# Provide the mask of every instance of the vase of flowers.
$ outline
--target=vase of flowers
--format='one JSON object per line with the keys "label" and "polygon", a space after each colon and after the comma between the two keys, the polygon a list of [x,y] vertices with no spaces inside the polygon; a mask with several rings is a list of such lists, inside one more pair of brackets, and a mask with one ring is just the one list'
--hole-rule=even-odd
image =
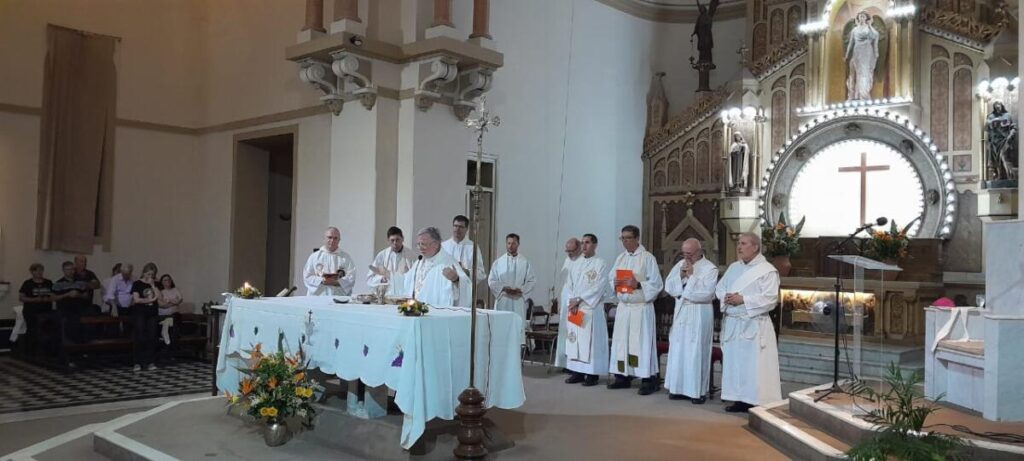
{"label": "vase of flowers", "polygon": [[264,354],[261,350],[261,344],[257,343],[251,350],[246,351],[249,355],[244,368],[238,368],[244,377],[241,381],[237,393],[225,392],[229,405],[241,407],[248,415],[264,423],[263,432],[265,443],[270,447],[283,445],[291,437],[291,431],[288,425],[287,418],[297,417],[302,427],[311,428],[315,410],[312,405],[316,399],[315,394],[323,389],[315,380],[309,378],[307,371],[308,362],[305,358],[301,346],[297,354],[289,354],[284,351],[283,335],[279,335],[279,345],[277,353]]}
{"label": "vase of flowers", "polygon": [[244,282],[243,286],[242,286],[235,290],[234,294],[239,297],[245,299],[253,299],[258,298],[263,296],[260,290],[254,287],[248,282]]}
{"label": "vase of flowers", "polygon": [[397,307],[399,313],[406,316],[421,316],[429,312],[429,307],[426,303],[413,299],[408,300],[398,304]]}
{"label": "vase of flowers", "polygon": [[805,217],[794,227],[787,224],[784,213],[780,213],[779,219],[774,226],[767,226],[762,228],[762,251],[771,261],[778,271],[780,276],[787,276],[792,268],[790,257],[800,253],[799,236],[805,221]]}
{"label": "vase of flowers", "polygon": [[[902,228],[898,228],[895,221],[891,221],[890,228],[886,230],[877,230],[872,232],[871,237],[865,244],[865,255],[887,264],[895,265],[908,256],[909,242],[908,231],[913,221]],[[882,275],[883,279],[889,281],[896,280],[901,272],[898,271],[884,271]]]}

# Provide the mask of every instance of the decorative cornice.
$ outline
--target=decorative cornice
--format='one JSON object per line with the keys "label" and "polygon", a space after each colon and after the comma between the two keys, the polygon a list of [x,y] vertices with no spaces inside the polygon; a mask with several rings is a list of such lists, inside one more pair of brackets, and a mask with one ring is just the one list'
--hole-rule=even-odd
{"label": "decorative cornice", "polygon": [[[651,21],[665,23],[695,23],[699,13],[694,4],[682,5],[650,0],[596,0],[600,3],[639,18]],[[746,2],[742,0],[723,0],[714,17],[717,20],[725,20],[746,17]]]}
{"label": "decorative cornice", "polygon": [[[948,38],[961,38],[966,40],[965,44],[974,47],[983,46],[995,38],[1004,28],[1004,24],[986,24],[971,16],[960,14],[956,12],[941,10],[931,7],[921,7],[919,16],[923,30],[929,28]],[[941,34],[942,31],[952,35]]]}
{"label": "decorative cornice", "polygon": [[773,73],[782,68],[806,52],[808,48],[807,41],[804,37],[795,37],[774,48],[765,56],[750,65],[750,71],[758,80],[762,80]]}
{"label": "decorative cornice", "polygon": [[723,85],[706,96],[699,98],[697,102],[678,115],[671,118],[665,126],[653,134],[645,138],[643,157],[649,158],[688,132],[711,116],[717,113],[720,106],[727,100],[731,94]]}

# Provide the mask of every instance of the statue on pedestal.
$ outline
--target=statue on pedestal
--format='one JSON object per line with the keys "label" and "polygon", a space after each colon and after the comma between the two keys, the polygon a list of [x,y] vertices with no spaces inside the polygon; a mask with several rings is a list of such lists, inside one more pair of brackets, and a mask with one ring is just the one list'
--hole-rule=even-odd
{"label": "statue on pedestal", "polygon": [[726,159],[727,165],[727,184],[728,190],[732,193],[744,194],[747,190],[747,186],[749,166],[749,147],[743,136],[740,132],[734,132],[732,141],[728,155]]}
{"label": "statue on pedestal", "polygon": [[866,11],[862,11],[857,14],[855,21],[847,25],[844,32],[845,50],[845,61],[847,65],[847,100],[870,100],[876,66],[879,61],[879,47],[881,35],[876,28],[870,15]]}
{"label": "statue on pedestal", "polygon": [[995,101],[992,106],[992,110],[986,118],[986,131],[988,138],[988,171],[991,181],[1008,180],[1018,180],[1018,169],[1017,126],[1011,115],[1006,109],[1004,104],[1000,101]]}
{"label": "statue on pedestal", "polygon": [[699,13],[691,38],[691,44],[693,41],[693,36],[697,38],[698,59],[695,61],[691,55],[690,60],[691,66],[699,72],[698,92],[706,91],[710,91],[709,82],[709,75],[711,70],[715,69],[712,56],[713,44],[712,24],[714,15],[721,0],[710,0],[708,6],[703,5],[697,0],[697,5]]}

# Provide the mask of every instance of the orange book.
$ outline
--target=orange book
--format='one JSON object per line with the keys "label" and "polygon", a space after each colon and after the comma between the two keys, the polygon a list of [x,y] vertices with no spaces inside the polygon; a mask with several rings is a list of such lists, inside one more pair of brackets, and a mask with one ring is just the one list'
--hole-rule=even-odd
{"label": "orange book", "polygon": [[629,294],[633,292],[633,288],[627,285],[627,281],[633,278],[633,272],[630,270],[621,269],[616,269],[615,289],[616,293]]}
{"label": "orange book", "polygon": [[571,313],[567,316],[568,321],[574,324],[579,327],[582,327],[584,320],[584,314],[582,310],[577,310],[575,314]]}

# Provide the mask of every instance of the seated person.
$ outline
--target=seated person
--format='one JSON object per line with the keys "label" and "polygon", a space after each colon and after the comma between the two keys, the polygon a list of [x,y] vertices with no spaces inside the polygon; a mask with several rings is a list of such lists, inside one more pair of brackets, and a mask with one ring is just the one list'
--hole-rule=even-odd
{"label": "seated person", "polygon": [[25,342],[29,348],[29,352],[34,352],[40,337],[38,318],[42,315],[53,310],[52,293],[53,282],[43,277],[45,267],[39,263],[33,263],[29,269],[31,277],[23,282],[19,290],[19,299],[23,306],[23,315],[26,323],[27,331]]}
{"label": "seated person", "polygon": [[183,298],[174,281],[170,274],[164,274],[159,279],[159,286],[162,294],[159,304],[158,314],[161,333],[161,338],[165,344],[170,344],[172,337],[177,335],[179,331],[178,325],[180,325],[180,314],[184,313],[182,309]]}
{"label": "seated person", "polygon": [[52,289],[53,295],[52,299],[56,302],[57,311],[64,326],[64,339],[78,342],[82,341],[80,317],[89,313],[92,307],[91,300],[88,296],[91,292],[89,283],[75,280],[75,266],[71,261],[67,261],[62,264],[63,277],[54,282]]}
{"label": "seated person", "polygon": [[155,351],[157,335],[157,319],[159,302],[161,298],[161,292],[156,286],[155,271],[151,269],[147,270],[144,269],[141,278],[133,283],[131,291],[133,302],[130,312],[132,319],[133,352],[134,372],[139,372],[145,367],[147,371],[155,370]]}
{"label": "seated person", "polygon": [[134,282],[133,275],[133,265],[129,263],[120,265],[120,273],[111,278],[103,297],[104,303],[111,306],[116,315],[129,315],[129,309],[132,304],[132,299],[131,290]]}
{"label": "seated person", "polygon": [[[121,273],[122,263],[116,263],[113,267],[111,271],[111,276],[103,281],[102,286],[104,296],[105,295],[115,280],[115,279],[120,278]],[[104,306],[101,306],[105,313],[110,307],[105,298],[104,299]]]}

